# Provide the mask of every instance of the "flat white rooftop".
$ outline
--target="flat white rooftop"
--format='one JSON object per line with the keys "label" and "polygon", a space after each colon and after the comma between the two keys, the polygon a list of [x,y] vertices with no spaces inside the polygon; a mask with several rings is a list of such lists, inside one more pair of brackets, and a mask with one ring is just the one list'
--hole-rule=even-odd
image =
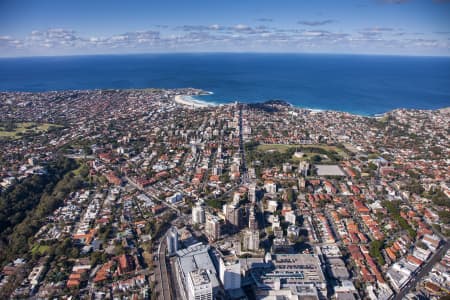
{"label": "flat white rooftop", "polygon": [[341,168],[337,165],[315,165],[315,166],[317,170],[317,175],[320,176],[345,176],[345,174]]}

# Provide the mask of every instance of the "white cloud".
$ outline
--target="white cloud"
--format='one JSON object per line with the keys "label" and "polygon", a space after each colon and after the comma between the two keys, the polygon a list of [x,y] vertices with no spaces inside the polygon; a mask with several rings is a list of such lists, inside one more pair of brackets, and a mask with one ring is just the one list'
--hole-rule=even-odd
{"label": "white cloud", "polygon": [[236,51],[299,51],[312,48],[322,51],[334,52],[340,49],[358,49],[363,53],[368,47],[382,50],[391,49],[415,48],[427,51],[444,51],[449,52],[449,43],[443,34],[441,39],[408,39],[402,35],[396,36],[397,29],[391,29],[387,27],[379,27],[367,28],[355,33],[335,32],[327,30],[307,30],[259,26],[251,26],[244,24],[238,24],[231,26],[216,24],[209,25],[187,25],[168,28],[162,32],[155,30],[136,31],[114,34],[106,37],[94,36],[84,36],[73,30],[60,28],[54,28],[46,30],[33,30],[24,39],[19,39],[6,35],[0,37],[0,50],[5,49],[4,53],[13,53],[15,49],[20,49],[21,53],[69,54],[96,53],[124,53],[136,51],[141,52],[168,51],[225,51],[229,50]]}
{"label": "white cloud", "polygon": [[234,29],[238,31],[244,31],[252,29],[247,25],[241,24],[236,24],[238,25],[233,26],[233,30]]}
{"label": "white cloud", "polygon": [[213,24],[207,27],[210,29],[215,30],[220,30],[222,27],[220,25],[216,24]]}

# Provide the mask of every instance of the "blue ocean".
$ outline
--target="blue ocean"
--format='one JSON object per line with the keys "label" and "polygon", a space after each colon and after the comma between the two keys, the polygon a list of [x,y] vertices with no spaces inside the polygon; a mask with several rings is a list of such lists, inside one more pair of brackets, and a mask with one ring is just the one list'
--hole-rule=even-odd
{"label": "blue ocean", "polygon": [[345,111],[365,115],[372,115],[399,108],[435,109],[450,106],[450,58],[438,57],[418,57],[306,54],[222,54],[157,54],[17,58],[0,58],[0,91],[39,91],[81,89],[99,89],[112,88],[116,89],[157,87],[158,88],[174,88],[193,87],[213,92],[213,95],[201,96],[201,100],[218,103],[239,102],[258,102],[273,99],[282,99],[296,106],[315,109],[325,109]]}

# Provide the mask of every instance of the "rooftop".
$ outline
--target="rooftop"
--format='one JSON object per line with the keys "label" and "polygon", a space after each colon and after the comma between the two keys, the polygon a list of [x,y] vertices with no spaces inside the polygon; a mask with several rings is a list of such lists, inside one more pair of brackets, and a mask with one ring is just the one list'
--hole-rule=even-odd
{"label": "rooftop", "polygon": [[345,176],[345,174],[342,170],[338,165],[315,165],[315,166],[317,170],[317,175],[320,176]]}
{"label": "rooftop", "polygon": [[197,269],[199,270],[195,270],[189,273],[189,275],[192,281],[194,286],[199,286],[209,284],[211,281],[209,277],[209,275],[207,271],[203,269]]}

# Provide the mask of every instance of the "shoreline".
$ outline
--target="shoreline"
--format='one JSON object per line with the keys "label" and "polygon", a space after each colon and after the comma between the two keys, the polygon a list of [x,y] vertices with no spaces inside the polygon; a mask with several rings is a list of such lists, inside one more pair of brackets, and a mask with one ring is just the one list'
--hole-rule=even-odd
{"label": "shoreline", "polygon": [[[380,118],[393,111],[398,110],[412,110],[435,111],[445,110],[446,111],[450,111],[450,106],[445,106],[438,108],[417,108],[399,107],[382,112],[374,112],[370,113],[366,112],[360,112],[322,108],[314,108],[297,105],[284,100],[281,100],[292,107],[298,109],[308,110],[312,113],[319,113],[328,111],[345,113],[362,117],[376,118]],[[176,95],[171,99],[176,103],[192,109],[212,107],[232,104],[236,101],[230,102],[217,102],[201,100],[195,97],[200,96],[214,95],[214,93],[209,91],[205,91],[198,95],[192,95],[182,94]],[[71,89],[57,90],[35,91],[9,90],[0,90],[0,93],[25,93],[36,94],[52,92],[89,91],[116,90],[140,90],[153,89],[151,88],[127,88],[115,89],[99,88],[97,89]],[[252,104],[257,103],[262,104],[267,101],[257,102],[243,102],[237,101],[244,104]]]}
{"label": "shoreline", "polygon": [[204,101],[199,100],[189,95],[176,95],[173,99],[175,103],[182,105],[187,106],[194,109],[197,108],[204,108],[214,106],[216,106],[216,104]]}
{"label": "shoreline", "polygon": [[[184,95],[186,94],[176,95],[173,99],[175,103],[186,106],[193,109],[199,108],[203,108],[216,106],[229,105],[235,102],[231,102],[220,103],[207,101],[196,98],[198,96],[213,95],[214,93],[210,91],[205,91],[201,94],[197,95]],[[318,113],[322,113],[327,111],[331,111],[343,113],[347,113],[353,115],[372,118],[381,117],[388,113],[389,111],[384,112],[380,113],[370,113],[372,114],[357,112],[359,113],[346,111],[321,108],[315,108],[305,107],[293,104],[285,100],[279,100],[284,102],[293,108],[306,110],[314,114]],[[266,102],[271,100],[260,102],[255,103],[263,104]],[[253,104],[252,102],[248,103],[244,102],[240,102],[246,104]],[[396,109],[402,109],[401,107]]]}
{"label": "shoreline", "polygon": [[[183,105],[189,107],[193,109],[199,108],[203,108],[217,106],[233,104],[234,102],[219,103],[206,101],[195,98],[197,96],[209,95],[213,95],[213,92],[206,92],[203,94],[193,96],[189,95],[176,95],[173,100],[178,104]],[[293,108],[306,110],[314,114],[317,113],[322,113],[327,111],[331,111],[343,113],[346,113],[363,117],[370,117],[383,116],[390,111],[381,113],[367,114],[337,110],[318,108],[312,108],[300,106],[291,103],[284,100],[280,100],[286,103]],[[264,104],[267,101],[257,102],[256,103]],[[253,103],[240,102],[246,104],[255,104]]]}

